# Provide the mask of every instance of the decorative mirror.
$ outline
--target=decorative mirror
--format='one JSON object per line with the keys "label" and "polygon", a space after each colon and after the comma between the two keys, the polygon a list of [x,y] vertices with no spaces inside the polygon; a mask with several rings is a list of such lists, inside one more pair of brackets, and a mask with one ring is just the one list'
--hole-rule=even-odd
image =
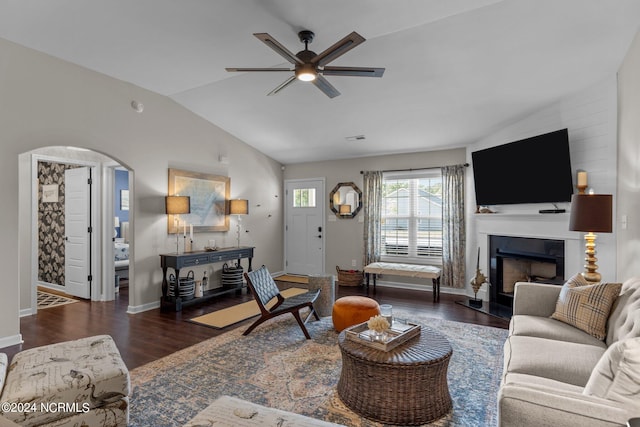
{"label": "decorative mirror", "polygon": [[362,191],[352,182],[347,182],[345,183],[338,183],[330,193],[330,209],[340,218],[354,218],[362,207]]}

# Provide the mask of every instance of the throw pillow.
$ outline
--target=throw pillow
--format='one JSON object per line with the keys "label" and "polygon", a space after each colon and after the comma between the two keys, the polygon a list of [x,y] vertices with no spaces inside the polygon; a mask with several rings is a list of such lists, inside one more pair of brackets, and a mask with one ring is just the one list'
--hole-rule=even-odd
{"label": "throw pillow", "polygon": [[591,284],[580,275],[576,275],[564,284],[557,301],[555,311],[551,317],[580,329],[600,340],[604,340],[606,336],[606,325],[611,308],[620,292],[622,283],[601,283]]}
{"label": "throw pillow", "polygon": [[590,395],[623,403],[630,403],[639,406],[640,398],[640,384],[637,379],[640,378],[640,338],[629,338],[612,344],[603,355],[595,367],[585,387],[583,394]]}

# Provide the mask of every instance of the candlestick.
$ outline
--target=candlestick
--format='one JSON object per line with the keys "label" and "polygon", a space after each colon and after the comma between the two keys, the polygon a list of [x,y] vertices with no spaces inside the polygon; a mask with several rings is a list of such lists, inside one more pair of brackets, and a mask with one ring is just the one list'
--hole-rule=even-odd
{"label": "candlestick", "polygon": [[580,194],[584,194],[586,189],[588,185],[587,174],[587,172],[583,171],[578,171],[577,176],[577,183],[576,187],[578,188],[578,193]]}
{"label": "candlestick", "polygon": [[186,221],[183,221],[183,237],[186,237]]}
{"label": "candlestick", "polygon": [[190,236],[190,240],[193,241],[193,224],[190,224],[189,227]]}

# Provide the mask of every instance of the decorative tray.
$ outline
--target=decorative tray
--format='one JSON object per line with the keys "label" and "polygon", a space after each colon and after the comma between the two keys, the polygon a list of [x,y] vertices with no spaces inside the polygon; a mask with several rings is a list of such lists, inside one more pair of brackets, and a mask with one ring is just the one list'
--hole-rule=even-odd
{"label": "decorative tray", "polygon": [[382,337],[377,337],[375,332],[368,329],[367,322],[362,323],[351,327],[346,330],[345,335],[346,339],[356,342],[363,345],[383,351],[389,351],[402,344],[414,337],[420,335],[421,330],[421,326],[411,322],[394,319],[393,323],[390,329],[386,331]]}

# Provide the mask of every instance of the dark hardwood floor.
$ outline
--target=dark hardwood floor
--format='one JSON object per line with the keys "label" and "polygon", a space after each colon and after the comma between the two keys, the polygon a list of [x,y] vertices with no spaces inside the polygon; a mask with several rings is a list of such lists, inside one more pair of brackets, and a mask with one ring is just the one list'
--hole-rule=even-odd
{"label": "dark hardwood floor", "polygon": [[[244,291],[239,295],[230,294],[204,304],[187,307],[181,312],[164,313],[157,309],[133,315],[126,313],[128,302],[128,288],[122,287],[114,302],[102,302],[81,301],[76,303],[39,310],[37,315],[20,318],[20,331],[25,343],[2,349],[10,358],[19,351],[43,345],[100,334],[108,334],[113,337],[127,366],[132,369],[207,339],[224,333],[236,327],[247,327],[251,320],[220,330],[186,322],[190,318],[234,305],[252,298]],[[369,296],[381,303],[391,303],[394,308],[419,311],[431,317],[503,328],[508,328],[508,321],[467,308],[454,302],[466,297],[441,293],[440,303],[433,303],[431,292],[379,287],[375,295],[370,291]],[[367,295],[366,288],[337,286],[337,297],[349,295]]]}

